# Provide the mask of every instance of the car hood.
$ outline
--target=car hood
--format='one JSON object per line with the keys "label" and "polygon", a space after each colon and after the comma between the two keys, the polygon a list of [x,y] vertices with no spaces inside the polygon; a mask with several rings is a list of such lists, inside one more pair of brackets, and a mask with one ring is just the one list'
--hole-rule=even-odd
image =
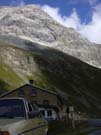
{"label": "car hood", "polygon": [[2,119],[4,118],[0,119],[0,127],[10,125],[14,123],[18,122],[22,120],[21,118],[13,119],[8,118],[10,119]]}

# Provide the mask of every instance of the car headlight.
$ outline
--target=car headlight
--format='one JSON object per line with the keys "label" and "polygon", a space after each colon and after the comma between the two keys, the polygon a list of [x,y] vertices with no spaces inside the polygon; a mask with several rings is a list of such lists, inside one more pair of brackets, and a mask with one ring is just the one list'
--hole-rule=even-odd
{"label": "car headlight", "polygon": [[0,135],[10,135],[8,131],[0,131]]}

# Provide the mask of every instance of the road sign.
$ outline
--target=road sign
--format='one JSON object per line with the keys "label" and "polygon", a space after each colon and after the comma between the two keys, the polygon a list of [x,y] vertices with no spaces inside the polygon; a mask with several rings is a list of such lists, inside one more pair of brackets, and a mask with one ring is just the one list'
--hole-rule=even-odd
{"label": "road sign", "polygon": [[69,106],[69,112],[74,112],[74,106]]}
{"label": "road sign", "polygon": [[69,106],[69,111],[71,116],[72,128],[75,128],[75,124],[74,113],[74,106]]}

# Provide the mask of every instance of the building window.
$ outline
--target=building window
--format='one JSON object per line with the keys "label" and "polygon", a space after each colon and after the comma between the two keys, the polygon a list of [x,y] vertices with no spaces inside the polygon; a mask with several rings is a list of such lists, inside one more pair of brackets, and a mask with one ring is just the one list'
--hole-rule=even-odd
{"label": "building window", "polygon": [[37,95],[37,91],[35,89],[31,89],[30,94],[31,97],[35,97]]}
{"label": "building window", "polygon": [[49,100],[43,100],[43,105],[47,105],[46,106],[50,104]]}
{"label": "building window", "polygon": [[47,116],[52,116],[52,110],[47,110]]}
{"label": "building window", "polygon": [[19,90],[18,92],[18,96],[23,97],[24,97],[24,91],[23,90]]}
{"label": "building window", "polygon": [[45,111],[43,110],[40,111],[42,115],[43,116],[45,117]]}

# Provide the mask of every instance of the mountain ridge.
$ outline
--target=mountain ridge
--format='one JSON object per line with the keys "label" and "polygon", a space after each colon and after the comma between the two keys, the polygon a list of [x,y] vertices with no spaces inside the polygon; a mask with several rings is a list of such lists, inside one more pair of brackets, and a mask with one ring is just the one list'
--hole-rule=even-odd
{"label": "mountain ridge", "polygon": [[78,33],[72,28],[67,28],[58,23],[54,20],[46,13],[39,7],[38,7],[35,5],[27,5],[29,6],[17,7],[4,7],[0,8],[0,26],[1,24],[0,31],[0,35],[8,36],[9,38],[12,36],[21,38],[22,40],[26,40],[26,39],[32,42],[39,43],[37,44],[49,46],[53,48],[58,49],[79,59],[91,65],[95,66],[99,68],[101,67],[101,46],[99,45],[94,44],[90,42],[85,38]]}
{"label": "mountain ridge", "polygon": [[[101,110],[100,103],[101,105],[101,82],[100,84],[101,76],[101,70],[99,69],[101,61],[100,56],[101,58],[100,51],[100,46],[95,46],[97,45],[91,43],[86,39],[80,36],[76,31],[71,28],[67,29],[55,21],[45,13],[39,8],[31,6],[26,6],[22,7],[15,7],[9,8],[11,7],[0,8],[0,57],[0,85],[0,90],[12,90],[26,83],[31,79],[33,79],[34,85],[51,90],[57,91],[60,93],[66,93],[67,104],[74,105],[77,109],[90,114],[91,115],[96,115],[100,116]],[[28,18],[25,22],[22,15],[29,17],[33,20],[32,23],[29,23]],[[5,8],[9,10],[4,11]],[[89,65],[91,62],[93,66]],[[16,14],[18,18],[16,20]]]}

